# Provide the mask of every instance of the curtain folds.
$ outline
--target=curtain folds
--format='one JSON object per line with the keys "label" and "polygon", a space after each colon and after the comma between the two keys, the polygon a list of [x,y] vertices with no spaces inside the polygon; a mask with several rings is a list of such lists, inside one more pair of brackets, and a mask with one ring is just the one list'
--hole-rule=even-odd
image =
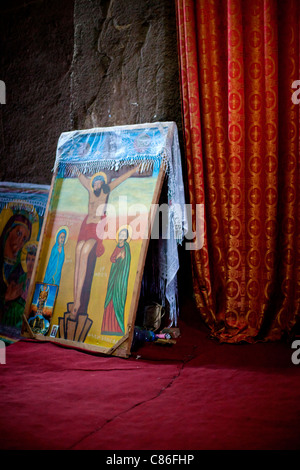
{"label": "curtain folds", "polygon": [[300,277],[299,268],[300,237],[299,224],[300,217],[299,157],[300,139],[299,126],[300,106],[295,99],[295,81],[300,79],[300,31],[299,27],[300,5],[299,0],[176,0],[183,118],[189,198],[193,209],[193,229],[196,224],[196,206],[204,204],[204,244],[201,250],[191,251],[194,295],[201,316],[210,328],[212,336],[223,342],[235,342],[280,339],[283,334],[289,334],[299,318]]}

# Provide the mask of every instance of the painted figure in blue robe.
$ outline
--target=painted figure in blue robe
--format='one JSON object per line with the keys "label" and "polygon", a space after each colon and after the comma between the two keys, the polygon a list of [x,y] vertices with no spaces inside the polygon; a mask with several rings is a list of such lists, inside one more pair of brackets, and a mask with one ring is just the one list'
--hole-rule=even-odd
{"label": "painted figure in blue robe", "polygon": [[52,248],[44,279],[43,283],[50,284],[54,284],[59,286],[61,277],[62,268],[64,263],[65,257],[64,246],[66,239],[67,233],[65,229],[61,229],[57,234],[56,238],[56,242]]}

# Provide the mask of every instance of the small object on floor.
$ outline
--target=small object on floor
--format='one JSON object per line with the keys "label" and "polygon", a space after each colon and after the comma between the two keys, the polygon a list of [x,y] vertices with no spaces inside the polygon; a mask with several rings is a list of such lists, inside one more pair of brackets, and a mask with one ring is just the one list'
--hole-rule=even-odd
{"label": "small object on floor", "polygon": [[166,339],[168,340],[172,338],[171,334],[167,332],[166,333],[162,333],[154,335],[156,336],[156,339]]}
{"label": "small object on floor", "polygon": [[161,331],[162,334],[169,334],[171,338],[175,339],[179,337],[180,335],[180,329],[175,327],[171,327],[173,328],[163,328]]}
{"label": "small object on floor", "polygon": [[157,338],[155,342],[153,343],[157,345],[171,346],[175,344],[176,344],[176,340],[172,339],[169,339]]}
{"label": "small object on floor", "polygon": [[156,334],[152,331],[137,326],[134,328],[134,332],[132,344],[132,350],[137,350],[135,349],[143,344],[143,343],[148,342],[152,342],[163,345],[171,345],[177,342],[175,341],[174,341],[169,333],[164,333]]}
{"label": "small object on floor", "polygon": [[139,342],[150,342],[155,341],[155,334],[153,331],[138,327],[135,327],[134,330],[134,339],[138,341]]}
{"label": "small object on floor", "polygon": [[152,302],[152,304],[145,307],[144,310],[144,314],[143,327],[146,329],[156,331],[160,328],[161,324],[161,321],[165,314],[165,310],[162,305],[161,305],[156,302]]}
{"label": "small object on floor", "polygon": [[141,328],[136,326],[134,329],[134,331],[131,348],[132,351],[136,350],[146,342],[151,342],[155,340],[155,335],[152,331]]}

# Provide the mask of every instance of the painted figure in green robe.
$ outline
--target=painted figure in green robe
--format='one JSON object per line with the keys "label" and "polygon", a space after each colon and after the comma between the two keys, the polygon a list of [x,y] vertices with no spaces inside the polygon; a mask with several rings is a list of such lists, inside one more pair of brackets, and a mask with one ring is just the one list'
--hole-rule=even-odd
{"label": "painted figure in green robe", "polygon": [[117,245],[110,259],[112,263],[109,278],[104,308],[104,313],[101,332],[105,335],[112,335],[121,336],[125,334],[124,319],[124,312],[127,293],[128,278],[130,269],[131,255],[128,241],[128,231],[127,228],[120,230]]}

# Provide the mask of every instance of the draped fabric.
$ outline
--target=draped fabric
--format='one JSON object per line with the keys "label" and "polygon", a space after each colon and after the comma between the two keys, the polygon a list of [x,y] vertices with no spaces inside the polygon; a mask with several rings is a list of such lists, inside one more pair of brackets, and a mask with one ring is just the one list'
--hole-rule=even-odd
{"label": "draped fabric", "polygon": [[298,0],[177,0],[176,4],[184,133],[189,196],[193,211],[193,227],[196,223],[196,208],[198,204],[204,204],[204,244],[202,249],[191,251],[194,295],[201,316],[210,328],[212,336],[223,342],[277,340],[290,333],[298,322],[300,281],[299,268],[299,140],[299,94],[295,88],[300,77],[300,32],[299,28],[300,4]]}

